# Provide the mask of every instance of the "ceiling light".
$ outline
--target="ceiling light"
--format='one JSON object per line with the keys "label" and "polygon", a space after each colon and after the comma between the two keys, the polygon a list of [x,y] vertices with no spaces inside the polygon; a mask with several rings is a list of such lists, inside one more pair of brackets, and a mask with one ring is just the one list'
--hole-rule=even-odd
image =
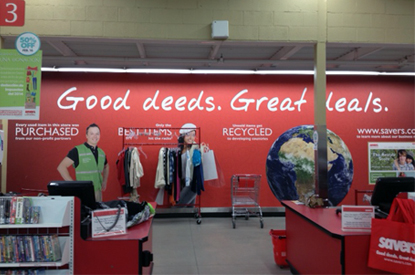
{"label": "ceiling light", "polygon": [[[142,69],[128,69],[94,68],[66,68],[46,67],[42,67],[42,72],[83,72],[106,73],[137,73],[180,74],[232,74],[255,75],[314,75],[314,70],[209,70],[187,69],[148,69],[150,68]],[[400,76],[415,76],[415,72],[387,72],[365,71],[326,71],[326,75],[369,75]]]}

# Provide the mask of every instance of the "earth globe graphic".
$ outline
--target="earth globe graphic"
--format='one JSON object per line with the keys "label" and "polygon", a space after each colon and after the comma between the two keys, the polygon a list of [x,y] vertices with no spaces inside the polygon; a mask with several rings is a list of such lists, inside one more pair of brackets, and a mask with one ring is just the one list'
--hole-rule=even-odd
{"label": "earth globe graphic", "polygon": [[[314,125],[301,125],[288,130],[276,139],[269,151],[266,163],[266,175],[269,186],[273,193],[279,201],[286,200],[298,200],[303,201],[308,197],[315,194],[315,188],[314,177],[315,173],[314,154],[314,143],[313,141]],[[353,177],[353,161],[349,150],[346,145],[340,137],[331,131],[327,130],[328,190],[328,200],[330,205],[335,206],[339,204],[347,194],[350,188]]]}

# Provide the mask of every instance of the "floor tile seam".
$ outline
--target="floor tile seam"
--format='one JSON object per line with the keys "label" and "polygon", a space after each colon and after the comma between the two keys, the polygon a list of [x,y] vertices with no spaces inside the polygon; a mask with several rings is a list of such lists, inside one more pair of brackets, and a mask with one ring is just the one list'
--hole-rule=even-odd
{"label": "floor tile seam", "polygon": [[[197,274],[200,274],[200,272],[198,260],[196,254],[196,250],[195,243],[193,226],[192,226],[191,222],[195,222],[196,224],[196,220],[189,218],[188,220],[190,236],[191,240],[193,254],[194,260],[196,264]],[[197,226],[203,226],[203,224],[201,223],[197,223]]]}

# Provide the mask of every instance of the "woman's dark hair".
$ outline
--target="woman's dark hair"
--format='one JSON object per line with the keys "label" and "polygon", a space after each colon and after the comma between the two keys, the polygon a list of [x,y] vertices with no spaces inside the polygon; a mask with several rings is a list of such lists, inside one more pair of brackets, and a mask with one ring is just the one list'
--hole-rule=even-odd
{"label": "woman's dark hair", "polygon": [[184,147],[184,136],[182,135],[181,134],[178,138],[178,146],[180,149],[182,151]]}
{"label": "woman's dark hair", "polygon": [[184,137],[186,135],[180,135],[178,138],[178,146],[182,152],[182,149],[183,151],[185,145],[188,147],[186,148],[191,148],[192,146],[192,144],[185,144]]}

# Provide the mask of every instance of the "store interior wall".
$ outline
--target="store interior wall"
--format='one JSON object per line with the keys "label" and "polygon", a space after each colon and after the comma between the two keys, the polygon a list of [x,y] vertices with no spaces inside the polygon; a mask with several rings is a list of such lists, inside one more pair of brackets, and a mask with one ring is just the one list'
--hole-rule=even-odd
{"label": "store interior wall", "polygon": [[[267,160],[274,143],[289,130],[300,125],[314,125],[314,96],[312,76],[163,75],[153,74],[45,73],[42,77],[41,111],[39,120],[9,120],[9,152],[8,185],[9,189],[18,191],[22,188],[44,189],[49,181],[61,179],[55,168],[72,147],[85,141],[85,129],[92,122],[98,123],[102,130],[100,145],[107,154],[110,165],[110,185],[103,195],[105,200],[115,199],[122,195],[115,163],[118,154],[123,148],[121,127],[141,127],[145,128],[180,127],[189,121],[201,128],[201,141],[207,143],[213,149],[224,174],[225,182],[221,185],[213,185],[207,181],[202,197],[202,207],[230,207],[231,175],[238,173],[262,174],[260,200],[263,207],[274,207],[280,204],[271,191],[267,176]],[[353,162],[353,178],[343,203],[354,204],[354,189],[367,190],[374,187],[369,182],[369,171],[368,142],[413,142],[413,135],[395,136],[390,134],[372,135],[358,132],[386,129],[395,132],[414,128],[415,118],[413,77],[373,76],[330,76],[327,82],[327,128],[343,140],[345,146],[333,139],[334,151],[329,151],[331,162],[340,153],[346,160],[339,163],[338,169],[346,169],[349,164],[347,147]],[[155,200],[158,190],[153,187],[160,146],[143,146],[143,152],[148,156],[141,158],[144,169],[144,176],[138,191],[142,199]],[[295,139],[281,148],[288,153],[292,152],[293,160],[313,152],[313,148],[310,143]],[[178,109],[174,102],[185,99],[203,108],[190,109],[188,104]],[[110,99],[114,102],[120,98],[125,98],[125,107],[116,110],[112,104],[106,106]],[[237,98],[259,100],[261,104],[252,103],[245,109],[245,103]],[[83,98],[75,108],[65,108],[74,104],[74,98]],[[278,101],[276,110],[266,103]],[[393,159],[386,170],[391,173]],[[177,147],[176,139],[172,139],[173,145]],[[293,102],[302,102],[301,107]],[[287,104],[291,105],[291,110],[287,110]]]}
{"label": "store interior wall", "polygon": [[[77,2],[56,0],[40,1],[26,1],[26,23],[24,27],[0,27],[0,35],[17,35],[25,31],[30,31],[43,36],[62,36],[108,38],[140,38],[172,40],[177,39],[210,39],[211,32],[210,25],[213,20],[229,20],[231,36],[229,40],[258,41],[313,41],[359,43],[414,43],[413,1],[409,0],[388,1],[384,0],[363,1],[337,0],[250,1],[156,1],[99,1]],[[323,7],[326,17],[321,28],[319,13]],[[2,189],[6,186],[6,172],[2,166]],[[7,130],[7,120],[3,124]],[[321,39],[322,33],[326,38]]]}
{"label": "store interior wall", "polygon": [[103,0],[97,1],[32,0],[26,2],[26,24],[22,27],[0,27],[0,35],[16,35],[29,30],[40,36],[60,36],[110,38],[135,38],[165,40],[202,40],[211,39],[211,23],[215,20],[229,20],[229,41],[291,41],[310,42],[319,41],[320,31],[321,10],[327,10],[324,34],[327,38],[326,42],[353,43],[371,43],[414,44],[414,4],[412,0],[367,0],[363,1],[355,0],[240,0],[220,1],[202,0],[192,1],[170,0],[148,1],[142,0],[120,1]]}

